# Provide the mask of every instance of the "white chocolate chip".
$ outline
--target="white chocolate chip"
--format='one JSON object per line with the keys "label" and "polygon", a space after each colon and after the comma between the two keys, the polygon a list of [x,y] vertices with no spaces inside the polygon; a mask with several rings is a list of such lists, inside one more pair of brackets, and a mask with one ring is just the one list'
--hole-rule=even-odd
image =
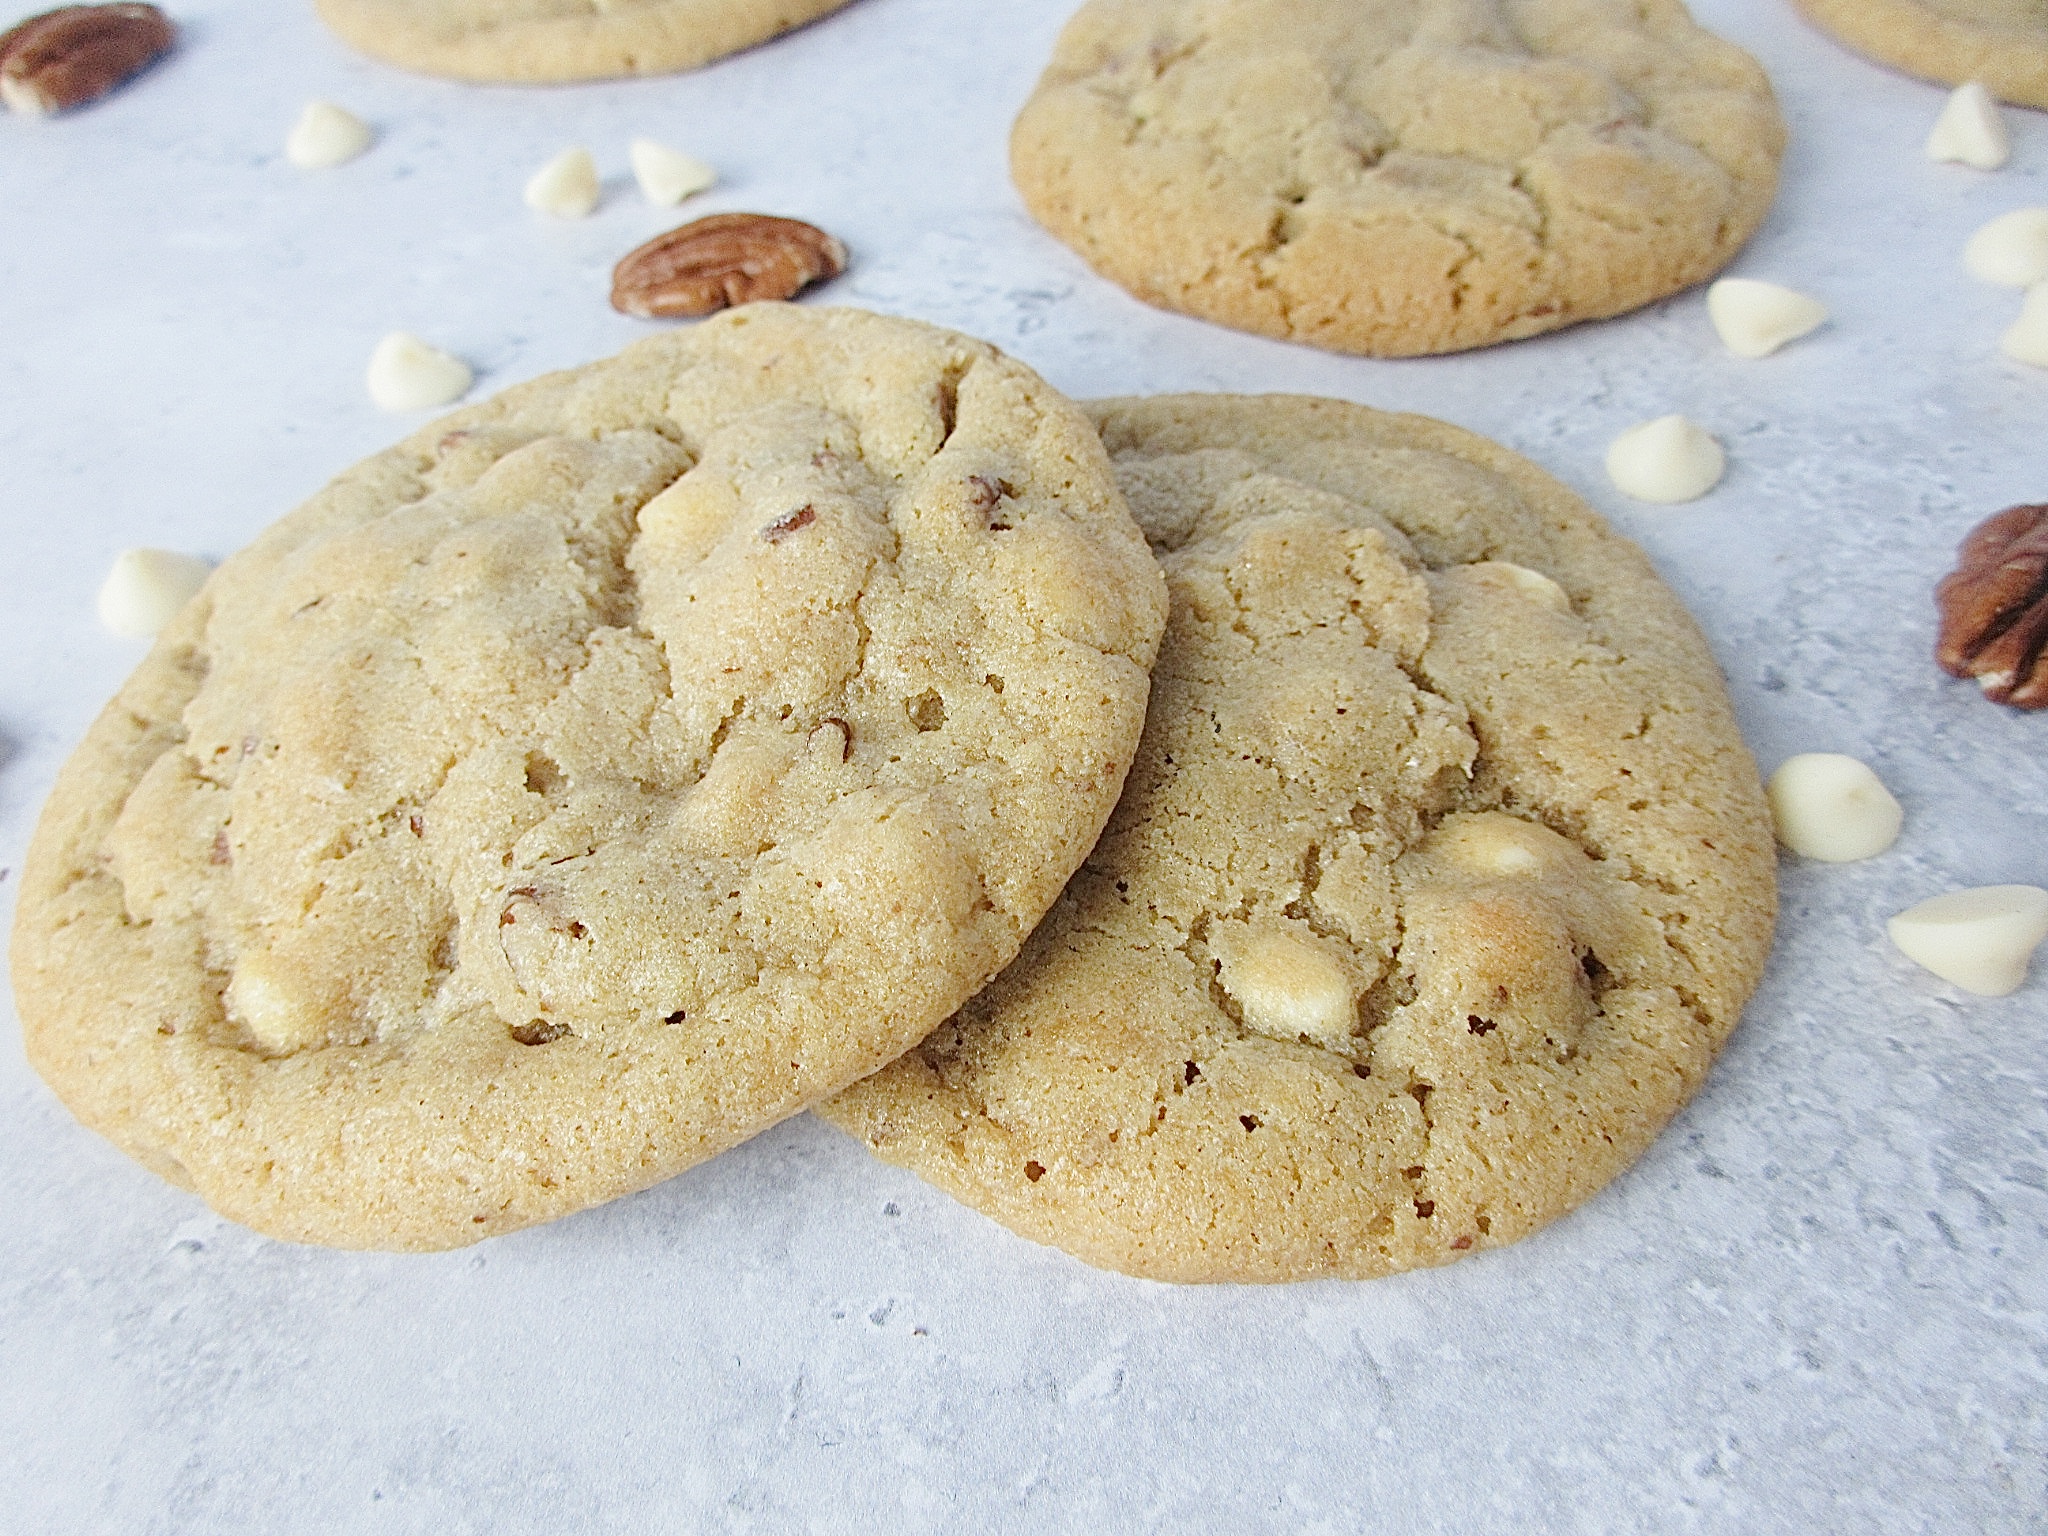
{"label": "white chocolate chip", "polygon": [[2038,367],[2048,368],[2048,280],[2034,285],[2026,294],[2019,318],[2001,337],[2001,349],[2015,360]]}
{"label": "white chocolate chip", "polygon": [[1926,142],[1925,153],[1931,161],[1960,163],[1982,170],[1996,170],[2005,164],[2010,154],[2010,138],[1997,101],[1981,82],[1969,81],[1952,91]]}
{"label": "white chocolate chip", "polygon": [[309,101],[287,136],[285,150],[288,163],[303,171],[336,167],[361,155],[372,143],[374,133],[364,121],[339,106],[324,100]]}
{"label": "white chocolate chip", "polygon": [[1825,306],[1810,297],[1777,284],[1746,278],[1724,278],[1712,284],[1706,296],[1710,318],[1719,336],[1730,351],[1743,358],[1761,358],[1818,327],[1829,317]]}
{"label": "white chocolate chip", "polygon": [[1568,840],[1546,827],[1504,813],[1487,812],[1456,818],[1436,835],[1459,865],[1478,874],[1499,877],[1532,877],[1548,871],[1569,872],[1579,860],[1578,851]]}
{"label": "white chocolate chip", "polygon": [[559,218],[582,218],[594,211],[601,198],[601,183],[594,160],[587,150],[578,147],[564,150],[546,163],[534,174],[525,187],[524,200],[530,208]]}
{"label": "white chocolate chip", "polygon": [[658,206],[672,206],[715,185],[718,178],[714,168],[693,156],[646,138],[635,138],[629,146],[629,156],[633,172],[640,189],[648,201]]}
{"label": "white chocolate chip", "polygon": [[1854,757],[1832,753],[1805,753],[1790,758],[1771,775],[1767,793],[1779,841],[1798,855],[1828,862],[1850,862],[1872,857],[1893,846],[1903,822],[1903,809],[1872,770]]}
{"label": "white chocolate chip", "polygon": [[238,956],[224,999],[230,1017],[243,1026],[266,1051],[282,1055],[320,1042],[326,1035],[325,1022],[295,993],[277,963],[270,955],[259,952]]}
{"label": "white chocolate chip", "polygon": [[1557,582],[1540,572],[1511,562],[1499,561],[1474,562],[1468,569],[1472,574],[1496,579],[1513,589],[1517,594],[1541,606],[1560,612],[1570,612],[1571,606],[1570,597]]}
{"label": "white chocolate chip", "polygon": [[1887,930],[1893,943],[1909,958],[1945,980],[1981,996],[2003,996],[2017,989],[2024,980],[2032,953],[2048,934],[2048,890],[2026,885],[2001,885],[1954,892],[1925,901],[1890,919]]}
{"label": "white chocolate chip", "polygon": [[1725,454],[1716,440],[1697,425],[1675,413],[1640,425],[1620,434],[1610,446],[1606,458],[1607,471],[1618,489],[1636,500],[1664,504],[1687,502],[1703,495],[1718,483],[1725,471]]}
{"label": "white chocolate chip", "polygon": [[1964,264],[1970,275],[1984,282],[2013,287],[2028,287],[2048,278],[2048,207],[2028,207],[2012,211],[1984,223],[1971,237],[1965,247]]}
{"label": "white chocolate chip", "polygon": [[433,348],[407,332],[394,332],[384,337],[373,352],[365,378],[372,402],[385,411],[407,411],[444,405],[462,396],[474,380],[471,368],[460,359]]}
{"label": "white chocolate chip", "polygon": [[1270,1037],[1291,1042],[1304,1038],[1334,1050],[1348,1047],[1357,1017],[1351,978],[1334,957],[1310,943],[1284,934],[1240,932],[1234,935],[1218,934],[1222,984],[1239,1006],[1246,1026]]}
{"label": "white chocolate chip", "polygon": [[199,590],[213,567],[210,562],[192,555],[152,548],[131,548],[120,551],[98,595],[97,610],[102,623],[116,634],[133,637],[155,636]]}

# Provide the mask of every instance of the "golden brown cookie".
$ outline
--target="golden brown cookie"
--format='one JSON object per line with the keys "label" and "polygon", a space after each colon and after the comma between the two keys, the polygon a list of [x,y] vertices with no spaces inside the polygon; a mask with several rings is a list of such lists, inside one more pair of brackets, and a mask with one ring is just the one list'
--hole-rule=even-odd
{"label": "golden brown cookie", "polygon": [[2048,109],[2048,0],[1794,0],[1809,19],[1852,48],[1880,62],[1913,75],[1954,85],[1978,80],[2004,101]]}
{"label": "golden brown cookie", "polygon": [[654,1183],[869,1073],[925,1035],[1008,961],[1097,837],[1134,752],[1165,601],[1159,577],[1086,417],[1022,366],[965,337],[901,320],[767,304],[748,307],[453,415],[357,467],[222,566],[110,705],[60,776],[29,853],[12,948],[16,993],[30,1059],[80,1119],[233,1218],[282,1237],[352,1246],[447,1247],[572,1211]]}
{"label": "golden brown cookie", "polygon": [[1062,33],[1053,61],[1012,130],[1012,172],[1033,215],[1101,272],[1147,302],[1240,328],[1340,351],[1392,356],[1454,351],[1527,336],[1638,307],[1713,275],[1757,228],[1773,197],[1785,131],[1763,70],[1744,52],[1699,28],[1675,0],[1089,0]]}
{"label": "golden brown cookie", "polygon": [[315,0],[322,19],[347,42],[366,53],[411,71],[479,82],[548,83],[670,73],[696,67],[771,38],[844,6],[846,0],[559,0]]}
{"label": "golden brown cookie", "polygon": [[1378,1275],[1514,1241],[1579,1203],[1624,1169],[1696,1089],[1760,974],[1773,930],[1775,855],[1758,781],[1706,644],[1642,555],[1540,469],[1449,425],[1326,400],[1184,396],[1092,406],[1120,480],[1166,571],[1173,606],[1138,760],[1104,837],[1016,963],[908,1056],[820,1108],[826,1119],[1020,1233],[1133,1275],[1190,1282]]}

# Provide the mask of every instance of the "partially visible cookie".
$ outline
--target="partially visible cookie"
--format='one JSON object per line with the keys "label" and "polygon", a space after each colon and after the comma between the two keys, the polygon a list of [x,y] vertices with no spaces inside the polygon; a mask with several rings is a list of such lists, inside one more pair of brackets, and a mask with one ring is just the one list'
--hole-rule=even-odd
{"label": "partially visible cookie", "polygon": [[1978,80],[2004,101],[2048,109],[2048,0],[1795,0],[1809,19],[1855,50],[1904,72],[1953,85]]}
{"label": "partially visible cookie", "polygon": [[1012,173],[1033,215],[1095,268],[1145,301],[1228,325],[1345,352],[1393,356],[1454,351],[1527,336],[1636,308],[1714,274],[1754,232],[1773,198],[1785,130],[1764,72],[1746,53],[1696,26],[1678,0],[1290,0],[1089,0],[1062,33],[1054,58],[1011,134]]}
{"label": "partially visible cookie", "polygon": [[690,69],[767,40],[846,5],[849,0],[610,0],[600,5],[587,0],[315,0],[322,19],[347,42],[366,53],[411,71],[480,82],[545,83],[660,74]]}
{"label": "partially visible cookie", "polygon": [[282,1237],[350,1246],[442,1248],[550,1218],[656,1182],[867,1074],[924,1036],[1008,961],[1097,837],[1135,751],[1164,604],[1163,585],[1086,417],[1024,367],[967,338],[903,320],[765,304],[742,309],[453,415],[351,471],[221,567],[103,714],[59,778],[27,859],[11,957],[29,1057],[80,1119],[233,1218]]}
{"label": "partially visible cookie", "polygon": [[1773,931],[1775,855],[1758,780],[1706,644],[1640,553],[1528,461],[1451,426],[1320,399],[1172,397],[1091,407],[1173,594],[1143,745],[1105,836],[1015,964],[915,1051],[819,1109],[828,1120],[1022,1234],[1132,1274],[1183,1282],[1377,1275],[1511,1242],[1578,1204],[1626,1167],[1697,1088],[1759,976]]}

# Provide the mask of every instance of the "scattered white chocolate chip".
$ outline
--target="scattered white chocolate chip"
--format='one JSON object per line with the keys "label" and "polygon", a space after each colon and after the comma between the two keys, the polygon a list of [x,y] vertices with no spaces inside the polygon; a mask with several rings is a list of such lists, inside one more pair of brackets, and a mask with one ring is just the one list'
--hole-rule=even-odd
{"label": "scattered white chocolate chip", "polygon": [[1511,562],[1499,561],[1476,562],[1468,568],[1471,574],[1494,579],[1509,587],[1522,597],[1554,611],[1569,612],[1571,607],[1570,597],[1557,582],[1540,572]]}
{"label": "scattered white chocolate chip", "polygon": [[359,156],[370,146],[374,136],[370,127],[358,117],[333,103],[323,100],[309,101],[287,136],[285,150],[288,163],[301,170],[315,170],[335,167]]}
{"label": "scattered white chocolate chip", "polygon": [[594,211],[601,198],[601,183],[594,160],[587,150],[578,147],[564,150],[541,167],[527,183],[524,193],[525,204],[536,210],[559,218],[582,218]]}
{"label": "scattered white chocolate chip", "polygon": [[2028,207],[2009,212],[1985,223],[1970,238],[1965,247],[1964,264],[1970,275],[1986,283],[2025,288],[2048,278],[2048,207]]}
{"label": "scattered white chocolate chip", "polygon": [[1872,770],[1854,757],[1833,753],[1805,753],[1790,758],[1772,774],[1766,791],[1779,842],[1800,856],[1830,862],[1849,862],[1870,858],[1893,846],[1903,822],[1903,809]]}
{"label": "scattered white chocolate chip", "polygon": [[693,156],[646,138],[635,138],[629,146],[629,156],[634,176],[644,196],[656,206],[672,206],[715,185],[718,176],[714,168]]}
{"label": "scattered white chocolate chip", "polygon": [[1620,433],[1610,446],[1605,463],[1611,479],[1624,494],[1641,501],[1664,504],[1687,502],[1703,495],[1717,484],[1725,471],[1725,455],[1717,440],[1682,415],[1670,414]]}
{"label": "scattered white chocolate chip", "polygon": [[1245,1026],[1270,1037],[1291,1042],[1304,1038],[1328,1048],[1343,1049],[1350,1041],[1357,1017],[1350,977],[1336,959],[1313,944],[1279,933],[1242,933],[1219,944],[1220,980],[1241,1010]]}
{"label": "scattered white chocolate chip", "polygon": [[1925,152],[1930,161],[1960,163],[1982,170],[1996,170],[2005,164],[2010,154],[2010,138],[1997,101],[1981,82],[1969,81],[1953,90],[1926,141]]}
{"label": "scattered white chocolate chip", "polygon": [[1710,318],[1721,339],[1730,351],[1743,358],[1763,358],[1791,341],[1810,333],[1828,318],[1828,310],[1815,299],[1780,285],[1755,279],[1722,278],[1711,285],[1706,296]]}
{"label": "scattered white chocolate chip", "polygon": [[2048,368],[2048,279],[2028,289],[2019,318],[2004,334],[2001,340],[2001,349],[2015,360],[2038,367]]}
{"label": "scattered white chocolate chip", "polygon": [[373,352],[366,375],[367,389],[374,404],[386,411],[408,411],[448,404],[466,392],[473,381],[473,371],[464,361],[429,346],[411,333],[395,332],[384,337]]}
{"label": "scattered white chocolate chip", "polygon": [[2048,890],[2028,885],[2000,885],[1954,892],[1925,901],[1890,919],[1887,930],[1893,943],[1909,958],[1945,980],[1981,996],[2003,996],[2017,989],[2024,980],[2031,954],[2048,935]]}
{"label": "scattered white chocolate chip", "polygon": [[153,548],[128,548],[119,552],[98,594],[97,609],[102,623],[116,634],[133,637],[153,637],[179,612],[203,584],[212,568],[211,563],[195,556]]}

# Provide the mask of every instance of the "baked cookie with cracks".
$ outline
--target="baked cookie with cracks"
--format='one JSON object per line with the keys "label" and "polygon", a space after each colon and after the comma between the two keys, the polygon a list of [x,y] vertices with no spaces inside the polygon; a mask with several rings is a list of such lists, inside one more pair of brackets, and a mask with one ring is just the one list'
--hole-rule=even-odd
{"label": "baked cookie with cracks", "polygon": [[1854,50],[1905,73],[1952,85],[1978,80],[2003,101],[2048,110],[2048,0],[1794,0],[1808,19]]}
{"label": "baked cookie with cracks", "polygon": [[481,83],[556,83],[672,73],[694,68],[763,42],[841,8],[846,0],[557,0],[316,0],[316,9],[330,29],[360,51],[410,71]]}
{"label": "baked cookie with cracks", "polygon": [[1015,964],[913,1052],[819,1109],[825,1119],[1017,1232],[1115,1270],[1175,1282],[1377,1276],[1509,1243],[1573,1208],[1626,1168],[1698,1087],[1758,978],[1773,932],[1775,852],[1757,776],[1703,638],[1639,552],[1543,471],[1496,445],[1444,424],[1321,399],[1213,397],[1111,402],[1090,407],[1173,594],[1142,747],[1105,835]]}
{"label": "baked cookie with cracks", "polygon": [[1449,352],[1511,340],[1634,309],[1712,276],[1760,224],[1773,197],[1786,132],[1764,72],[1746,53],[1695,25],[1677,0],[1089,0],[1062,33],[1053,59],[1011,133],[1012,175],[1034,217],[1098,271],[1146,302],[1230,326],[1343,352],[1396,356]]}
{"label": "baked cookie with cracks", "polygon": [[899,319],[761,304],[508,391],[360,464],[223,565],[159,641],[62,770],[28,854],[13,941],[13,977],[29,1058],[79,1119],[234,1219],[283,1238],[349,1246],[444,1248],[547,1219],[653,1184],[868,1074],[927,1034],[1008,961],[1097,838],[1135,751],[1166,598],[1088,419],[1024,367],[965,337]]}

